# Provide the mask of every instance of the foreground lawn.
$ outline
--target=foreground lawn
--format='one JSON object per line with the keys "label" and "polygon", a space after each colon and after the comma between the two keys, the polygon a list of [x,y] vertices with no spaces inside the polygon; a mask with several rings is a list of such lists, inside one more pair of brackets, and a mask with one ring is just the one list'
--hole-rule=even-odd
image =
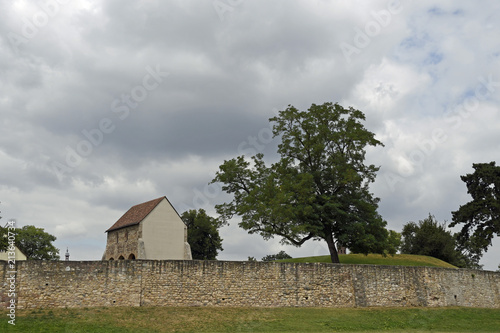
{"label": "foreground lawn", "polygon": [[1,310],[0,332],[173,332],[500,332],[500,309],[446,308],[373,308],[339,309],[313,308],[253,308],[145,307],[127,308],[114,307],[108,308],[17,310],[15,326],[8,324],[5,310]]}
{"label": "foreground lawn", "polygon": [[[381,265],[414,266],[445,267],[443,268],[458,268],[450,264],[439,259],[427,256],[402,254],[397,254],[393,256],[389,255],[385,257],[379,254],[371,254],[367,255],[359,254],[348,254],[344,255],[339,255],[340,262],[343,264],[360,264]],[[329,255],[322,256],[308,257],[279,260],[281,262],[321,262],[330,263],[331,261]]]}

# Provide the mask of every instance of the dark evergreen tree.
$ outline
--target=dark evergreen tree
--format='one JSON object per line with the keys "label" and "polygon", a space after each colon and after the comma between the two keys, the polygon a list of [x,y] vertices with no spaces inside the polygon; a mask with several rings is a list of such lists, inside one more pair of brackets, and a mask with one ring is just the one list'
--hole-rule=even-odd
{"label": "dark evergreen tree", "polygon": [[198,211],[194,210],[190,210],[183,213],[181,217],[187,227],[188,235],[188,242],[190,245],[193,259],[204,260],[215,260],[218,252],[223,250],[222,245],[222,241],[218,229],[224,224],[217,219],[209,216],[208,217],[205,210],[199,209]]}
{"label": "dark evergreen tree", "polygon": [[460,206],[458,210],[452,213],[452,222],[450,226],[457,226],[461,225],[462,229],[458,235],[458,241],[461,247],[472,257],[480,258],[485,251],[491,246],[493,237],[500,235],[500,166],[496,166],[494,161],[489,163],[483,163],[473,164],[474,173],[460,177],[466,184],[468,193],[472,196],[472,200],[464,205]]}
{"label": "dark evergreen tree", "polygon": [[456,238],[447,227],[445,223],[439,223],[430,213],[427,218],[418,222],[409,222],[403,226],[402,236],[401,253],[405,254],[424,255],[434,257],[440,259],[458,267],[479,268],[478,261],[468,257],[457,244]]}

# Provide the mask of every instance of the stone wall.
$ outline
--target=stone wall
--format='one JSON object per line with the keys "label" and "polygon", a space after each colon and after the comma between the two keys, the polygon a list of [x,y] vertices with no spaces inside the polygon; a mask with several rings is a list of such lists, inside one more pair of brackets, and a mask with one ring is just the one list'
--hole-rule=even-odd
{"label": "stone wall", "polygon": [[104,257],[107,260],[111,259],[117,260],[121,255],[124,259],[128,259],[130,255],[134,255],[134,259],[139,257],[138,248],[138,239],[142,238],[142,233],[139,224],[131,226],[111,231],[107,233],[107,243]]}
{"label": "stone wall", "polygon": [[[120,306],[257,306],[265,307],[290,306],[309,307],[313,306],[328,307],[409,306],[458,306],[500,308],[500,273],[485,271],[416,267],[358,265],[339,265],[316,263],[294,263],[168,260],[163,261],[141,260],[116,260],[112,261],[73,261],[67,262],[29,261],[17,263],[16,292],[17,308]],[[8,284],[2,282],[0,290],[0,300],[5,307],[7,303]],[[6,282],[10,270],[6,263],[0,264],[0,277]]]}

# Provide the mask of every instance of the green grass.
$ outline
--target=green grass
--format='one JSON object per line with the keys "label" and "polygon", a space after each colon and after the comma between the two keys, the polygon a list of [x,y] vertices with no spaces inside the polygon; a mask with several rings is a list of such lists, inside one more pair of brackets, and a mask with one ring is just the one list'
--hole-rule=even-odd
{"label": "green grass", "polygon": [[[393,256],[389,255],[385,257],[379,254],[371,254],[367,255],[359,254],[348,254],[346,255],[339,255],[340,262],[343,264],[359,264],[382,265],[413,266],[428,266],[433,267],[456,268],[455,266],[438,259],[432,257],[426,256],[402,254],[397,254]],[[322,256],[298,258],[278,260],[282,262],[321,262],[330,263],[330,255]]]}
{"label": "green grass", "polygon": [[8,324],[5,310],[1,310],[0,332],[95,332],[99,333],[116,332],[124,333],[133,332],[285,332],[442,332],[500,332],[500,309],[452,308],[366,308],[342,309],[320,308],[228,308],[206,307],[149,307],[129,308],[111,307],[105,308],[22,310],[16,312],[16,326]]}

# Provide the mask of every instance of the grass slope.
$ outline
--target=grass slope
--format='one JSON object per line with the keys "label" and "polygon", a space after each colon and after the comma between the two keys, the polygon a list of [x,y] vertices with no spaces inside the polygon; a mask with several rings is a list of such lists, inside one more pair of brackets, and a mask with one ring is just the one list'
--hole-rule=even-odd
{"label": "grass slope", "polygon": [[[456,268],[455,266],[435,258],[427,256],[402,254],[397,254],[393,256],[389,255],[385,257],[379,254],[371,254],[367,255],[359,254],[349,254],[345,255],[340,255],[339,257],[341,264],[359,264],[382,265],[413,266],[428,266],[433,267]],[[282,262],[321,262],[330,263],[330,255],[324,256],[298,258],[279,260]]]}
{"label": "grass slope", "polygon": [[281,332],[446,332],[500,332],[500,309],[450,308],[363,308],[343,309],[321,308],[234,308],[200,307],[110,307],[106,308],[24,310],[16,311],[16,326],[8,324],[5,310],[0,310],[0,332],[87,332],[102,333],[115,332],[119,333],[138,332]]}

